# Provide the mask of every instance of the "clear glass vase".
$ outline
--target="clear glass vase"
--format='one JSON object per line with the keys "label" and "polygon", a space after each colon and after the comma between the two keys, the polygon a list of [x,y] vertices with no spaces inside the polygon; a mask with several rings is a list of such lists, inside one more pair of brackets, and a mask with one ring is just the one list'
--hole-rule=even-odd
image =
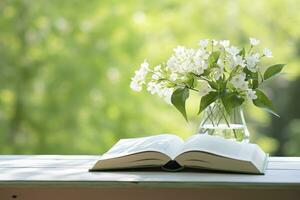
{"label": "clear glass vase", "polygon": [[217,101],[208,106],[201,114],[201,119],[199,128],[198,133],[202,134],[206,134],[214,136],[219,136],[228,139],[241,142],[249,142],[249,132],[246,125],[244,117],[242,108],[238,107],[234,108],[230,114],[226,112],[225,108],[223,104],[219,99]]}

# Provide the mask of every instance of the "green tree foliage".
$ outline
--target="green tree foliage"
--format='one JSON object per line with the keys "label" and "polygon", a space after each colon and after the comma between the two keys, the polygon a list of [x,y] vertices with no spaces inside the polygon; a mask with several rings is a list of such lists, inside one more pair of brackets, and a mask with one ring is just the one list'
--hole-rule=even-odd
{"label": "green tree foliage", "polygon": [[[186,108],[195,112],[188,125],[172,107],[167,105],[161,100],[145,93],[141,95],[133,92],[129,89],[130,77],[144,58],[154,61],[153,65],[166,59],[177,44],[191,45],[203,38],[229,39],[237,44],[245,45],[248,41],[248,37],[255,37],[261,40],[263,44],[273,50],[274,58],[272,63],[288,63],[283,70],[287,75],[274,77],[265,87],[274,93],[269,93],[281,118],[277,118],[256,110],[251,106],[247,107],[246,116],[252,135],[252,140],[257,142],[272,154],[289,155],[299,155],[300,151],[299,130],[300,111],[292,110],[298,108],[299,81],[295,81],[300,73],[299,63],[300,53],[300,16],[299,12],[300,6],[298,0],[266,1],[254,0],[238,1],[201,1],[195,0],[187,1],[173,0],[133,1],[89,0],[41,1],[27,0],[0,0],[0,153],[36,154],[40,153],[73,154],[101,154],[120,138],[140,136],[166,132],[172,132],[184,137],[195,133],[198,120],[194,106]],[[199,106],[199,98],[195,97],[195,101],[191,100],[188,104]]]}

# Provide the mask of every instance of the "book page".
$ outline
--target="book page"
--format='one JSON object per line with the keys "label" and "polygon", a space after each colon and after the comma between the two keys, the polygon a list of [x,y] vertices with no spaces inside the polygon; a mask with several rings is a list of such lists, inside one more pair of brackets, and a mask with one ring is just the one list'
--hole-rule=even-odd
{"label": "book page", "polygon": [[133,154],[143,152],[151,151],[155,151],[160,152],[168,156],[173,159],[174,158],[178,148],[182,146],[184,142],[182,139],[175,135],[167,134],[162,134],[160,135],[137,138],[123,139],[119,140],[111,149],[102,156],[100,160],[114,158]]}
{"label": "book page", "polygon": [[233,141],[219,137],[202,134],[197,134],[187,139],[179,153],[183,154],[182,153],[190,151],[201,151],[214,154],[225,157],[242,160],[251,160],[252,158],[253,153],[257,151],[257,149],[259,149],[257,145],[248,143],[245,143]]}

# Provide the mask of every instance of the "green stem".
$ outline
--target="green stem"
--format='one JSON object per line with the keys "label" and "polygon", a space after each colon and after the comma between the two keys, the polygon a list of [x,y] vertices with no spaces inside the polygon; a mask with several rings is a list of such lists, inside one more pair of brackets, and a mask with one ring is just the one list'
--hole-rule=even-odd
{"label": "green stem", "polygon": [[201,91],[194,88],[186,86],[184,86],[191,90],[198,92],[199,92]]}
{"label": "green stem", "polygon": [[[208,116],[209,117],[211,121],[213,126],[215,126],[213,118],[213,112],[211,107],[209,105],[208,109],[209,107],[210,113]],[[212,119],[211,117],[212,114]],[[214,105],[215,107],[215,104]]]}
{"label": "green stem", "polygon": [[248,54],[249,54],[253,47],[253,45],[251,45],[247,53]]}
{"label": "green stem", "polygon": [[[221,111],[223,111],[222,114],[225,120],[228,127],[229,129],[230,127],[230,125],[227,119],[225,114],[223,113],[227,111],[224,109],[224,110]],[[235,130],[234,127],[232,129],[235,137],[237,140],[237,135]]]}

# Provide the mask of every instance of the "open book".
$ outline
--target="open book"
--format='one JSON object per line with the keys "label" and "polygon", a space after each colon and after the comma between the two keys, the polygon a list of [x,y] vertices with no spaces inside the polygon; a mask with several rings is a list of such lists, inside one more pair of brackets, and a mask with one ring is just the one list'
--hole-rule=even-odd
{"label": "open book", "polygon": [[119,141],[97,161],[90,171],[126,169],[135,168],[161,167],[163,169],[170,171],[178,171],[184,168],[190,168],[227,171],[248,173],[263,174],[267,164],[268,155],[262,151],[258,145],[254,144],[237,142],[210,135],[198,134],[192,136],[185,141],[177,136],[169,134],[164,134],[160,135],[139,138],[123,139]]}

